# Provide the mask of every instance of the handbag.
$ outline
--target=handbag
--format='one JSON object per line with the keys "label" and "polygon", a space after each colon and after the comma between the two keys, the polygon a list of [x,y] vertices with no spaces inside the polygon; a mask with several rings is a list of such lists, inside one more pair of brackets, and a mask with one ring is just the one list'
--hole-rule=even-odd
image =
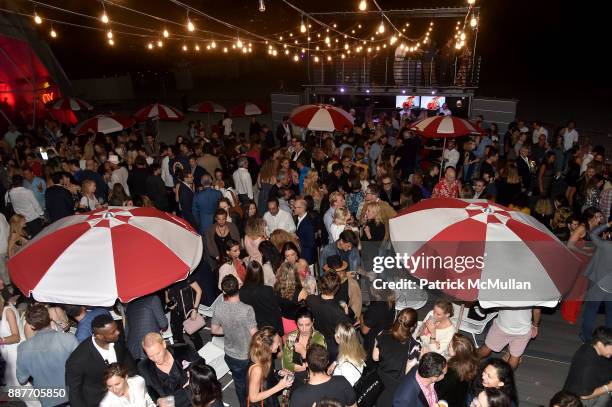
{"label": "handbag", "polygon": [[[385,387],[381,379],[375,366],[369,367],[366,366],[360,378],[353,387],[356,395],[356,403],[358,407],[373,407],[385,388]],[[359,369],[351,363],[358,371]]]}
{"label": "handbag", "polygon": [[[193,309],[188,313],[186,311],[183,294],[181,289],[180,293],[183,310],[185,316],[185,320],[183,322],[183,331],[189,335],[193,335],[193,334],[201,329],[205,326],[205,318],[195,310]],[[196,318],[191,320],[190,316],[192,312],[196,312]]]}

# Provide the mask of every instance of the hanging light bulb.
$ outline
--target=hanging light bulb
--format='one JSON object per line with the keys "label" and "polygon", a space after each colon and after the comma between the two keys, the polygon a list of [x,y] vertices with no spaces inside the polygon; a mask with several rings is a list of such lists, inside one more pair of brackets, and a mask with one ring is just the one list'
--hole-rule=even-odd
{"label": "hanging light bulb", "polygon": [[107,24],[109,23],[109,18],[105,11],[103,11],[103,13],[100,19],[102,23]]}
{"label": "hanging light bulb", "polygon": [[224,53],[227,53],[228,52],[228,48],[226,47],[224,47],[223,50]]}
{"label": "hanging light bulb", "polygon": [[50,34],[50,35],[52,38],[56,38],[57,37],[57,33],[55,31],[53,27],[51,27]]}
{"label": "hanging light bulb", "polygon": [[278,53],[277,50],[273,50],[272,53],[273,56],[277,56]]}
{"label": "hanging light bulb", "polygon": [[366,0],[361,0],[358,6],[358,7],[360,11],[365,11],[367,8],[367,4]]}
{"label": "hanging light bulb", "polygon": [[466,35],[463,31],[460,35],[460,39],[463,41],[464,39],[465,41]]}
{"label": "hanging light bulb", "polygon": [[305,33],[306,31],[306,26],[303,21],[301,22],[300,31],[301,33]]}
{"label": "hanging light bulb", "polygon": [[113,39],[109,39],[108,41],[109,45],[113,46],[114,45],[114,41]]}
{"label": "hanging light bulb", "polygon": [[477,21],[476,17],[472,17],[470,21],[470,26],[473,28],[477,26]]}
{"label": "hanging light bulb", "polygon": [[259,11],[261,12],[265,12],[266,8],[264,0],[259,0]]}
{"label": "hanging light bulb", "polygon": [[149,42],[147,46],[147,48],[150,50],[154,48],[152,47],[154,47],[152,42]]}
{"label": "hanging light bulb", "polygon": [[110,29],[107,33],[107,37],[110,39],[114,38],[113,37],[112,29],[111,31]]}
{"label": "hanging light bulb", "polygon": [[299,60],[299,56],[296,54],[295,56],[294,54],[293,60],[296,62],[300,61]]}
{"label": "hanging light bulb", "polygon": [[246,54],[248,51],[246,47],[243,47],[242,50],[242,52]]}
{"label": "hanging light bulb", "polygon": [[182,48],[183,51],[187,51],[188,49],[187,45],[183,45]]}
{"label": "hanging light bulb", "polygon": [[329,44],[330,42],[330,38],[328,35],[325,39],[325,43]]}
{"label": "hanging light bulb", "polygon": [[378,28],[378,33],[383,34],[385,31],[385,27],[384,22],[381,22],[381,23]]}
{"label": "hanging light bulb", "polygon": [[42,23],[42,18],[38,15],[39,14],[35,12],[34,17],[34,22],[39,25]]}
{"label": "hanging light bulb", "polygon": [[469,5],[473,5],[475,4],[475,0],[467,0],[467,1]]}
{"label": "hanging light bulb", "polygon": [[164,38],[168,38],[169,37],[169,33],[167,29],[164,29],[163,32],[163,36]]}
{"label": "hanging light bulb", "polygon": [[188,31],[193,32],[195,30],[195,26],[194,25],[189,18],[187,21],[187,27]]}
{"label": "hanging light bulb", "polygon": [[243,46],[243,44],[241,40],[239,39],[241,38],[238,38],[236,44],[236,45],[238,48],[242,48]]}
{"label": "hanging light bulb", "polygon": [[327,56],[327,60],[330,61],[332,61],[332,57],[331,56]]}
{"label": "hanging light bulb", "polygon": [[216,42],[214,41],[212,41],[211,45],[210,43],[211,48],[215,49],[216,47]]}
{"label": "hanging light bulb", "polygon": [[341,54],[341,58],[344,59],[345,59],[345,55],[343,54]]}
{"label": "hanging light bulb", "polygon": [[390,40],[390,45],[392,45],[397,41],[397,37],[396,36],[392,36]]}
{"label": "hanging light bulb", "polygon": [[157,46],[159,47],[163,47],[163,42],[160,40],[157,41]]}
{"label": "hanging light bulb", "polygon": [[196,51],[200,51],[200,48],[198,44],[196,44],[194,48],[195,48]]}
{"label": "hanging light bulb", "polygon": [[320,49],[321,48],[317,45],[315,48],[316,51],[319,51]]}
{"label": "hanging light bulb", "polygon": [[349,49],[349,45],[347,44],[345,44],[344,47],[345,50],[348,50]]}
{"label": "hanging light bulb", "polygon": [[285,52],[286,55],[289,55],[289,50],[286,49]]}

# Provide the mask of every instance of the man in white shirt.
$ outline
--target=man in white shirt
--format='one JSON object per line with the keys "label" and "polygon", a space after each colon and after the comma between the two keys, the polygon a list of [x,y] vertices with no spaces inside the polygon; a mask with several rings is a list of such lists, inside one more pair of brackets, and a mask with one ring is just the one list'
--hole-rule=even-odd
{"label": "man in white shirt", "polygon": [[290,233],[294,233],[296,230],[296,225],[290,213],[280,209],[279,204],[279,200],[275,197],[270,197],[267,202],[268,211],[264,214],[263,218],[266,224],[267,233],[269,237],[275,230],[280,229],[284,230]]}
{"label": "man in white shirt", "polygon": [[12,178],[12,182],[13,188],[8,191],[5,196],[5,202],[11,203],[15,213],[24,216],[28,232],[32,237],[39,233],[43,227],[42,217],[44,216],[44,213],[32,191],[23,187],[24,178],[20,175],[14,175]]}
{"label": "man in white shirt", "polygon": [[570,150],[573,146],[577,144],[579,139],[579,135],[575,127],[575,121],[569,121],[565,129],[563,129],[562,134],[564,142],[564,150],[566,151]]}
{"label": "man in white shirt", "polygon": [[541,310],[537,308],[514,308],[512,309],[501,309],[493,323],[488,333],[483,346],[478,349],[479,356],[483,359],[487,358],[492,352],[501,352],[507,345],[509,354],[508,362],[513,369],[517,369],[521,357],[525,350],[530,340],[535,338],[538,334],[538,330],[541,316]]}
{"label": "man in white shirt", "polygon": [[247,205],[249,201],[253,199],[253,185],[251,176],[248,170],[248,158],[243,156],[238,159],[238,168],[233,174],[233,178],[236,189],[241,205]]}
{"label": "man in white shirt", "polygon": [[174,180],[171,173],[169,167],[170,159],[171,147],[165,147],[167,148],[159,153],[163,156],[160,164],[161,170],[161,177],[164,182],[166,188],[174,188]]}
{"label": "man in white shirt", "polygon": [[231,134],[232,130],[232,119],[228,116],[226,116],[222,122],[222,124],[224,128],[224,136],[228,136]]}
{"label": "man in white shirt", "polygon": [[331,226],[333,222],[333,217],[336,209],[340,207],[344,207],[346,204],[345,198],[343,192],[336,191],[331,193],[329,198],[330,202],[330,207],[325,213],[323,219],[328,235],[331,236]]}
{"label": "man in white shirt", "polygon": [[443,162],[444,168],[449,167],[457,168],[457,164],[459,160],[460,156],[459,152],[457,151],[455,141],[451,139],[447,141],[445,149],[443,153]]}
{"label": "man in white shirt", "polygon": [[529,131],[528,127],[525,125],[524,121],[520,120],[517,123],[517,128],[518,128],[520,133],[528,133]]}
{"label": "man in white shirt", "polygon": [[541,121],[534,121],[533,126],[533,133],[532,138],[533,144],[537,144],[539,140],[540,135],[545,135],[547,141],[548,139],[548,131],[547,129],[543,127]]}
{"label": "man in white shirt", "polygon": [[[7,258],[8,250],[8,241],[10,233],[10,226],[8,223],[4,214],[0,213],[0,258],[5,259]],[[10,280],[7,268],[6,267],[6,261],[0,259],[0,277],[4,283],[6,285],[10,284]]]}
{"label": "man in white shirt", "polygon": [[6,132],[4,136],[4,140],[8,143],[11,148],[15,148],[16,140],[21,134],[14,125],[10,125],[7,132]]}
{"label": "man in white shirt", "polygon": [[129,174],[127,169],[123,166],[119,165],[119,156],[112,154],[108,156],[108,160],[111,164],[113,170],[111,176],[109,187],[112,191],[113,186],[118,183],[122,185],[126,194],[129,196],[130,192],[127,182]]}
{"label": "man in white shirt", "polygon": [[441,110],[440,108],[440,114],[444,115],[445,116],[452,116],[452,112],[448,107],[447,103],[444,103],[442,106]]}

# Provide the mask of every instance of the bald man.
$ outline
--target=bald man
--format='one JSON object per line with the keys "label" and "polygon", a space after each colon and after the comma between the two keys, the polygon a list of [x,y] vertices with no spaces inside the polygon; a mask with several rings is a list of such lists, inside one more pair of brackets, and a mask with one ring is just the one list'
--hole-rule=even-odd
{"label": "bald man", "polygon": [[189,379],[187,371],[190,364],[202,359],[188,344],[179,344],[169,347],[158,332],[153,332],[145,335],[142,341],[142,346],[147,357],[138,364],[138,372],[145,380],[149,394],[159,407],[170,407],[165,398],[169,396],[174,396],[176,407],[190,407],[191,395],[188,386]]}

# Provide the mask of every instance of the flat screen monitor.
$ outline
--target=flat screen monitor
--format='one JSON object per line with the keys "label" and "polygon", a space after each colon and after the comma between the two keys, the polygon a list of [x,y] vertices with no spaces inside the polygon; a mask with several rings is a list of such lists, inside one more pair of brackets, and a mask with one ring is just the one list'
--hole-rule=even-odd
{"label": "flat screen monitor", "polygon": [[400,96],[396,96],[396,108],[402,109],[406,108],[408,109],[419,108],[421,96],[410,96],[402,95]]}
{"label": "flat screen monitor", "polygon": [[435,111],[435,110],[439,110],[446,101],[444,96],[422,96],[421,99],[421,109],[425,109]]}

